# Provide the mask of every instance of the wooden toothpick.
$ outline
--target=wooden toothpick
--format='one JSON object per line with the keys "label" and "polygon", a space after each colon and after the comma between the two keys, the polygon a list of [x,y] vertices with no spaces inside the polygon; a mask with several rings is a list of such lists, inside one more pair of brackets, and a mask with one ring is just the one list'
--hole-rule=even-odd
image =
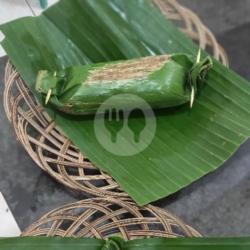
{"label": "wooden toothpick", "polygon": [[49,89],[45,100],[45,104],[47,105],[50,99],[52,93],[52,89]]}

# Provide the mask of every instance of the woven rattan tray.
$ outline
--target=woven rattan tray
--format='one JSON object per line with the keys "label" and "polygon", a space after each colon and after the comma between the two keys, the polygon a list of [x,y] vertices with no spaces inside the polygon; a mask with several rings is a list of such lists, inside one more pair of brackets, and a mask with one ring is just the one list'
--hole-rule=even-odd
{"label": "woven rattan tray", "polygon": [[23,236],[50,236],[73,237],[86,237],[105,238],[116,235],[122,236],[125,240],[144,237],[197,237],[201,235],[195,230],[170,213],[156,207],[150,205],[140,208],[133,202],[130,200],[121,200],[114,198],[93,198],[64,206],[49,213],[44,216],[24,231]]}
{"label": "woven rattan tray", "polygon": [[[96,196],[125,197],[128,195],[122,191],[117,184],[111,177],[97,169],[68,139],[48,116],[38,104],[29,91],[16,70],[9,61],[6,67],[5,77],[4,106],[8,119],[13,124],[17,137],[36,164],[59,182],[75,190],[80,191]],[[198,42],[203,49],[207,49],[218,59],[227,65],[227,58],[222,48],[219,46],[211,32],[205,27],[194,13],[178,4],[175,0],[154,0],[164,14],[178,25],[183,32]]]}

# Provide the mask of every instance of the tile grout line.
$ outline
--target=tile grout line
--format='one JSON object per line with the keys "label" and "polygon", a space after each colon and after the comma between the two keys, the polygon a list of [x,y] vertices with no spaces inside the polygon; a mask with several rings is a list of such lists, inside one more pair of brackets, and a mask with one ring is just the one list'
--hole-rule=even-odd
{"label": "tile grout line", "polygon": [[28,0],[25,0],[26,3],[28,7],[32,13],[33,16],[36,16],[35,12]]}

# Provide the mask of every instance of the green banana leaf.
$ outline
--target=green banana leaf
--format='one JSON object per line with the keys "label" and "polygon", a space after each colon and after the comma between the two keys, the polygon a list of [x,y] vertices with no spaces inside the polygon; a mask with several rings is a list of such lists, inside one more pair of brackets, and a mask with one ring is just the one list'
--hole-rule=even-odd
{"label": "green banana leaf", "polygon": [[242,250],[248,250],[250,247],[250,238],[244,237],[246,238],[153,238],[132,240],[126,242],[117,237],[111,238],[107,240],[103,240],[86,238],[62,238],[56,237],[52,238],[40,237],[25,237],[23,238],[12,238],[0,239],[0,249],[3,250],[73,250],[71,249],[78,250],[178,250]]}
{"label": "green banana leaf", "polygon": [[[106,151],[98,141],[95,135],[93,117],[76,117],[63,114],[48,107],[47,111],[65,133],[95,165],[112,176],[120,185],[140,206],[169,195],[177,191],[222,165],[250,135],[250,84],[238,75],[215,60],[214,67],[209,73],[203,87],[198,96],[192,109],[185,106],[174,109],[168,109],[156,111],[156,133],[150,145],[140,153],[132,156],[119,156]],[[198,50],[197,46],[162,15],[159,9],[149,0],[78,0],[72,1],[63,0],[47,10],[39,17],[28,17],[0,26],[0,30],[4,33],[5,37],[2,43],[11,60],[32,91],[34,89],[38,70],[58,71],[69,66],[134,58],[156,54],[185,53],[195,56]],[[130,127],[135,131],[140,131],[143,126],[144,118],[135,117],[130,120]],[[109,123],[110,132],[119,130],[119,123]],[[202,58],[207,55],[203,51]],[[123,139],[126,143],[126,134]]]}
{"label": "green banana leaf", "polygon": [[[45,106],[48,102],[56,109],[69,114],[78,115],[95,114],[100,106],[105,110],[110,110],[110,105],[104,106],[107,99],[111,98],[115,95],[122,97],[112,101],[112,106],[121,110],[130,108],[131,110],[140,105],[141,100],[137,98],[128,101],[124,98],[124,94],[132,94],[143,99],[152,108],[167,108],[179,106],[188,103],[192,106],[194,100],[197,92],[197,88],[202,84],[207,72],[212,66],[212,59],[208,57],[202,61],[193,65],[187,56],[183,54],[174,54],[170,56],[168,55],[153,56],[136,59],[86,65],[67,68],[68,69],[58,72],[39,71],[36,84],[36,91],[42,95],[44,100]],[[121,69],[123,72],[122,78],[116,79],[111,79],[115,77],[121,77]],[[191,96],[193,88],[193,98],[191,103]],[[100,73],[102,78],[100,81]],[[125,69],[127,74],[124,73]]]}
{"label": "green banana leaf", "polygon": [[104,244],[104,241],[96,239],[82,238],[84,239],[76,238],[78,239],[66,238],[62,238],[56,237],[52,238],[46,237],[18,237],[16,238],[0,238],[0,249],[3,250],[59,250],[85,250],[83,249],[90,250],[100,250]]}

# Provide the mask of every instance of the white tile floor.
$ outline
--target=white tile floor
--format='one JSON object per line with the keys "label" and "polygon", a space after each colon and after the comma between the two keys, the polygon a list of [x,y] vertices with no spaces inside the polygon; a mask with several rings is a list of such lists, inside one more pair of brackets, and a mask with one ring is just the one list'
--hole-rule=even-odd
{"label": "white tile floor", "polygon": [[[35,15],[39,15],[41,13],[42,9],[41,9],[39,4],[39,0],[0,0],[0,24],[19,18],[25,16],[31,16],[35,14]],[[48,0],[49,5],[51,5],[57,2],[59,0]],[[0,45],[0,57],[4,55],[6,55],[5,54],[4,50],[3,50]],[[1,39],[2,41],[3,37],[0,33],[0,41]]]}
{"label": "white tile floor", "polygon": [[0,227],[0,237],[10,237],[19,236],[21,232],[10,210],[4,198],[0,191],[0,222],[1,220]]}

